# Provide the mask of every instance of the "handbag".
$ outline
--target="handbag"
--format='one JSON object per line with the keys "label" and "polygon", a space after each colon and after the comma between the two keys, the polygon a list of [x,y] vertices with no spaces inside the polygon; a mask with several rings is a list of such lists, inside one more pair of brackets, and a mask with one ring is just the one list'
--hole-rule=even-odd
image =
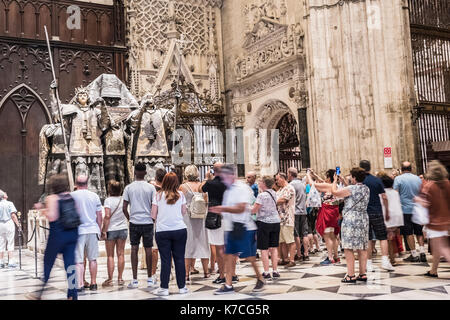
{"label": "handbag", "polygon": [[219,229],[221,226],[221,222],[222,216],[218,214],[210,212],[208,212],[205,219],[205,227],[208,229],[212,230]]}
{"label": "handbag", "polygon": [[237,222],[233,222],[233,229],[230,233],[229,235],[230,239],[235,241],[242,240],[245,234],[246,228],[244,223]]}
{"label": "handbag", "polygon": [[306,207],[321,207],[322,203],[322,202],[320,194],[317,189],[316,189],[314,184],[312,184],[309,192],[306,199]]}
{"label": "handbag", "polygon": [[420,204],[421,203],[415,202],[413,210],[411,219],[413,223],[415,223],[419,225],[428,225],[429,223],[429,212],[428,208],[425,207]]}

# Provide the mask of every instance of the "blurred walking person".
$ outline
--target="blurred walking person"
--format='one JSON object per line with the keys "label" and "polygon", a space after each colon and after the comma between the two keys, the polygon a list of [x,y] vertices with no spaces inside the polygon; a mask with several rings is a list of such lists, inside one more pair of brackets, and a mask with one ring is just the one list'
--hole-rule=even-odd
{"label": "blurred walking person", "polygon": [[124,258],[125,245],[128,234],[128,223],[123,211],[122,185],[118,182],[113,180],[108,183],[108,189],[109,197],[104,201],[105,215],[102,231],[102,239],[105,240],[105,244],[107,256],[108,279],[101,285],[104,287],[108,287],[113,286],[114,260],[114,251],[116,250],[118,262],[118,286],[124,285],[124,281],[122,277],[125,265],[125,256]]}
{"label": "blurred walking person", "polygon": [[224,194],[222,205],[208,208],[210,212],[222,215],[225,226],[225,263],[226,283],[213,293],[219,295],[233,293],[235,292],[232,285],[233,275],[235,275],[236,263],[236,257],[245,258],[251,263],[257,279],[257,283],[253,290],[255,292],[262,291],[265,283],[256,263],[256,225],[251,216],[249,201],[253,198],[252,190],[246,185],[236,179],[235,168],[232,164],[222,166],[220,175],[223,182],[228,188]]}
{"label": "blurred walking person", "polygon": [[[15,227],[16,225],[21,233],[21,227],[17,217],[17,211],[13,203],[7,200],[7,195],[4,191],[0,190],[0,268],[4,268],[7,266],[10,268],[14,268],[18,266],[13,260],[15,233]],[[8,264],[4,259],[5,252],[7,253],[8,259]]]}
{"label": "blurred walking person", "polygon": [[[280,232],[280,224],[281,220],[277,210],[277,205],[276,201],[277,197],[275,191],[271,189],[275,182],[273,177],[269,176],[263,176],[260,180],[258,184],[261,191],[258,195],[252,210],[252,214],[257,214],[257,219],[256,223],[258,228],[257,233],[257,249],[261,250],[261,258],[264,270],[263,275],[264,279],[267,280],[278,279],[280,275],[277,269],[278,263],[278,251]],[[269,251],[272,263],[272,276],[270,275],[269,268]]]}
{"label": "blurred walking person", "polygon": [[58,253],[62,253],[68,282],[67,298],[70,300],[78,300],[77,283],[77,272],[75,256],[75,252],[79,233],[78,228],[80,224],[80,218],[75,201],[69,192],[68,176],[65,174],[58,174],[52,176],[49,181],[49,188],[51,195],[47,196],[45,200],[45,209],[41,203],[35,205],[35,209],[44,209],[42,212],[48,220],[50,228],[46,247],[44,255],[44,283],[41,289],[34,294],[32,293],[26,296],[30,299],[40,299],[47,283],[48,283],[51,271]]}
{"label": "blurred walking person", "polygon": [[91,279],[89,290],[96,291],[98,287],[96,282],[97,272],[97,259],[99,254],[98,241],[101,235],[102,219],[102,206],[99,196],[95,193],[88,190],[88,177],[83,175],[77,177],[76,182],[77,190],[71,193],[76,205],[80,217],[81,223],[78,229],[79,236],[75,253],[75,258],[77,265],[77,271],[79,287],[78,292],[84,291],[83,275],[84,271],[84,260],[85,252],[89,263],[89,268]]}
{"label": "blurred walking person", "polygon": [[427,232],[427,236],[431,243],[432,259],[432,265],[431,270],[426,273],[425,276],[438,278],[437,269],[442,255],[448,263],[450,260],[450,248],[449,243],[450,219],[450,182],[448,179],[448,173],[445,167],[437,160],[429,162],[426,177],[427,181],[424,183],[419,196],[415,199],[428,209],[429,219],[429,223],[426,227]]}
{"label": "blurred walking person", "polygon": [[165,175],[162,183],[161,190],[154,194],[152,205],[152,217],[156,222],[156,239],[158,246],[161,259],[160,288],[153,291],[153,294],[160,296],[169,296],[169,284],[171,268],[171,261],[173,256],[176,276],[176,279],[180,294],[185,294],[189,292],[186,283],[185,253],[187,237],[187,229],[183,217],[187,213],[186,200],[182,192],[178,190],[179,186],[179,181],[176,173],[172,172]]}

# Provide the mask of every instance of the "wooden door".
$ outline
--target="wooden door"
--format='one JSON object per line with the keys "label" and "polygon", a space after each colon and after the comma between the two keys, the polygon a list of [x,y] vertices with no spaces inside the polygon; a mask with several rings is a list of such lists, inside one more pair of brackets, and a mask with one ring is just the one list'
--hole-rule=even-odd
{"label": "wooden door", "polygon": [[39,134],[40,130],[44,124],[49,123],[49,113],[36,93],[30,88],[23,84],[10,91],[2,100],[0,104],[0,144],[1,148],[0,157],[0,189],[4,190],[8,195],[9,200],[13,202],[18,211],[22,212],[22,219],[24,230],[27,230],[26,223],[26,214],[38,200],[43,191],[43,187],[38,185],[39,145]]}

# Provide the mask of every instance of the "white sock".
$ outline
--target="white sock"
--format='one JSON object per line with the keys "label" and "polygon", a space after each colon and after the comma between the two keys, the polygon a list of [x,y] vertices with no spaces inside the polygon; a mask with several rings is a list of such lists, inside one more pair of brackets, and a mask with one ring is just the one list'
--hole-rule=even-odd
{"label": "white sock", "polygon": [[229,285],[225,284],[226,288],[228,288],[229,289],[233,287],[231,286],[227,286]]}
{"label": "white sock", "polygon": [[372,264],[372,259],[368,259],[367,262],[367,264]]}
{"label": "white sock", "polygon": [[417,250],[411,250],[411,254],[413,257],[417,257],[418,255],[416,251]]}
{"label": "white sock", "polygon": [[420,254],[425,253],[424,246],[419,246],[419,252],[422,253]]}
{"label": "white sock", "polygon": [[387,256],[382,256],[382,262],[389,262],[389,257]]}
{"label": "white sock", "polygon": [[278,270],[273,270],[273,272],[278,273]]}
{"label": "white sock", "polygon": [[134,283],[138,283],[138,280],[137,279],[133,279],[132,282]]}

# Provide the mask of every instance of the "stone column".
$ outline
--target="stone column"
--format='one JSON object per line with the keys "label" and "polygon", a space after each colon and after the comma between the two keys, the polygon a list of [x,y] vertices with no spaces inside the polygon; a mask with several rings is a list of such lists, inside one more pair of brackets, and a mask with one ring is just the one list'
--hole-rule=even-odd
{"label": "stone column", "polygon": [[321,171],[340,165],[345,171],[356,165],[363,159],[372,161],[373,171],[383,170],[383,147],[392,146],[393,166],[398,168],[403,160],[415,161],[414,142],[410,110],[414,104],[414,94],[411,51],[409,36],[408,11],[404,9],[408,1],[396,0],[306,0],[307,52],[311,107],[308,111],[308,128],[310,140],[311,166]]}

